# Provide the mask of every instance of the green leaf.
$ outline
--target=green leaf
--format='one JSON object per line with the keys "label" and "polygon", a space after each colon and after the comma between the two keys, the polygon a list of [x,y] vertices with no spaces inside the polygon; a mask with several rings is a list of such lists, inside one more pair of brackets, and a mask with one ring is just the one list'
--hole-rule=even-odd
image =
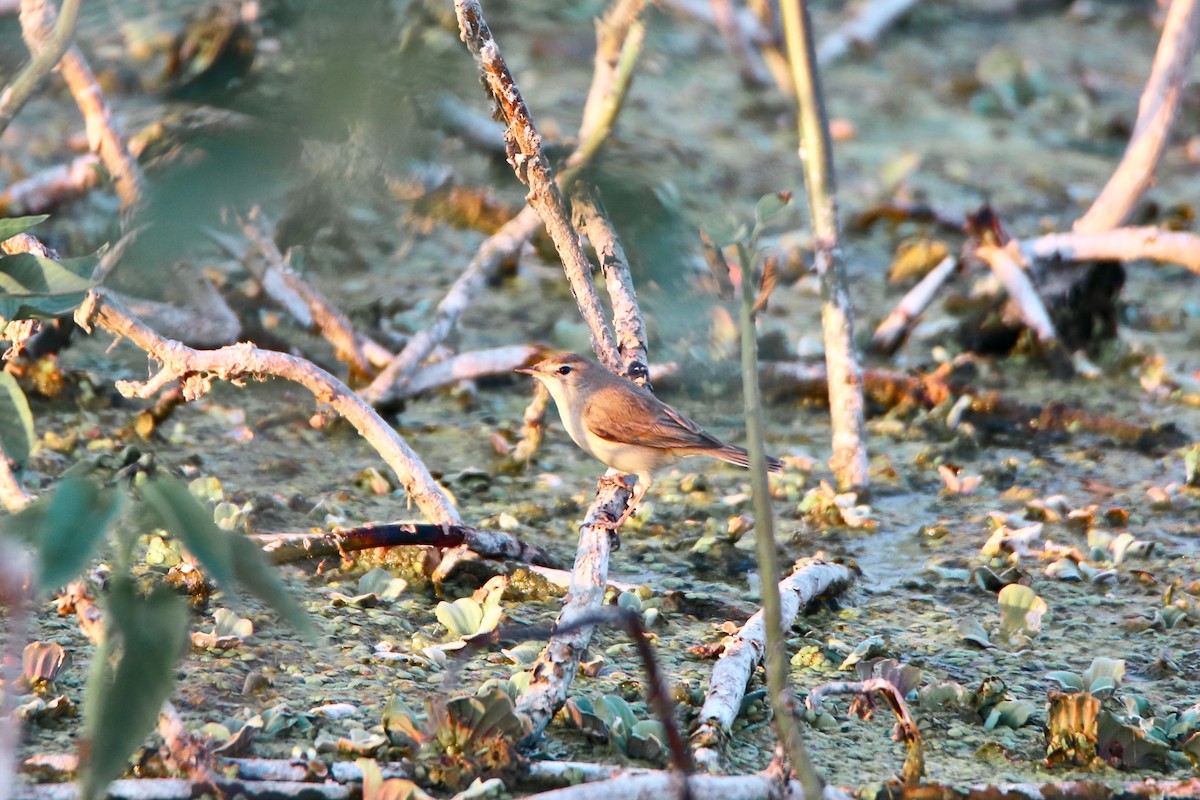
{"label": "green leaf", "polygon": [[765,195],[757,202],[755,210],[755,218],[758,227],[763,227],[790,206],[792,195],[788,192],[777,192]]}
{"label": "green leaf", "polygon": [[0,219],[0,243],[33,227],[47,219],[49,215],[39,215],[35,216],[31,216]]}
{"label": "green leaf", "polygon": [[107,784],[125,770],[130,755],[153,729],[162,703],[169,695],[175,679],[175,665],[184,648],[188,613],[186,602],[168,587],[160,587],[147,596],[138,595],[130,578],[120,577],[112,582],[106,605],[110,616],[109,637],[121,641],[121,655],[114,667],[99,651],[94,659],[96,666],[89,678],[84,726],[86,756],[81,775],[81,797],[85,800],[102,796]]}
{"label": "green leaf", "polygon": [[120,496],[112,490],[104,489],[94,481],[83,477],[61,481],[51,497],[38,527],[38,582],[40,590],[55,589],[78,576],[92,556],[96,543],[108,528],[120,505]]}
{"label": "green leaf", "polygon": [[181,540],[186,548],[200,563],[207,574],[224,590],[232,595],[236,594],[234,579],[235,570],[232,534],[219,528],[213,521],[212,513],[193,496],[181,481],[169,477],[157,477],[143,484],[140,491],[142,500],[160,526]]}
{"label": "green leaf", "polygon": [[0,316],[6,319],[49,318],[69,312],[81,303],[87,291],[95,286],[93,282],[77,275],[54,260],[28,253],[23,253],[0,258]]}
{"label": "green leaf", "polygon": [[232,542],[234,576],[239,584],[261,600],[300,633],[312,639],[316,639],[316,632],[309,615],[282,583],[277,568],[268,561],[261,548],[244,536],[222,531]]}
{"label": "green leaf", "polygon": [[482,606],[472,598],[466,597],[450,602],[440,601],[435,611],[435,616],[448,630],[452,635],[461,638],[473,635],[480,631],[480,626],[484,618],[484,612]]}
{"label": "green leaf", "polygon": [[721,248],[742,240],[748,235],[749,231],[746,225],[738,221],[733,215],[726,212],[719,212],[711,215],[704,220],[701,226],[713,241],[714,246]]}
{"label": "green leaf", "polygon": [[31,453],[36,440],[32,414],[26,396],[16,380],[12,375],[0,369],[0,446],[6,456],[20,465],[24,463]]}

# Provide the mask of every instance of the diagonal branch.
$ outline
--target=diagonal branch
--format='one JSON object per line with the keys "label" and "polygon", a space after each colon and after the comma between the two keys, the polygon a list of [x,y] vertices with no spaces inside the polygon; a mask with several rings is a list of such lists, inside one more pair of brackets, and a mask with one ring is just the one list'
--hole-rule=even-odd
{"label": "diagonal branch", "polygon": [[1200,0],[1172,0],[1169,5],[1163,30],[1150,75],[1139,101],[1139,109],[1133,132],[1123,158],[1107,184],[1088,210],[1073,226],[1075,233],[1094,233],[1118,227],[1128,218],[1134,206],[1152,182],[1154,171],[1166,145],[1190,71],[1200,29]]}
{"label": "diagonal branch", "polygon": [[282,353],[260,349],[246,342],[210,351],[193,350],[179,342],[165,339],[126,311],[103,289],[93,289],[75,313],[76,323],[90,333],[93,324],[119,337],[127,338],[163,366],[147,382],[119,381],[116,388],[126,397],[148,398],[169,384],[179,381],[188,400],[204,395],[214,378],[237,383],[247,378],[281,377],[304,386],[321,402],[329,405],[349,422],[370,443],[393,470],[407,493],[431,522],[462,525],[460,515],[417,455],[397,432],[384,422],[372,408],[334,376],[301,358]]}
{"label": "diagonal branch", "polygon": [[5,130],[36,90],[41,82],[59,62],[68,48],[75,32],[81,0],[64,0],[59,17],[50,34],[28,63],[0,93],[0,134]]}

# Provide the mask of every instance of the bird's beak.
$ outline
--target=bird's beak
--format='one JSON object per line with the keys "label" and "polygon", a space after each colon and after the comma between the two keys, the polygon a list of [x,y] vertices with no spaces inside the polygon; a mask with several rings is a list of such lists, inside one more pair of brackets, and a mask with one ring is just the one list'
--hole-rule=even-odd
{"label": "bird's beak", "polygon": [[529,375],[537,375],[539,370],[534,366],[527,367],[520,367],[515,369],[514,372]]}

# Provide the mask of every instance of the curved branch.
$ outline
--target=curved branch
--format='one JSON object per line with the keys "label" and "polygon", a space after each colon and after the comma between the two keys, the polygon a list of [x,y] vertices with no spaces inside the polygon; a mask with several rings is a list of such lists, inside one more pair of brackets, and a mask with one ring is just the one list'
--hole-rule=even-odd
{"label": "curved branch", "polygon": [[160,371],[146,382],[119,381],[116,388],[126,397],[148,398],[170,383],[179,381],[188,400],[195,399],[206,392],[214,378],[234,382],[247,378],[269,376],[282,377],[304,386],[321,402],[330,406],[354,426],[394,471],[405,490],[429,521],[455,525],[463,524],[459,514],[417,455],[397,433],[364,401],[335,377],[304,359],[282,353],[260,349],[246,342],[208,351],[194,350],[177,341],[164,339],[125,310],[102,289],[93,289],[75,313],[75,322],[86,331],[91,331],[93,323],[119,337],[126,337],[162,365]]}

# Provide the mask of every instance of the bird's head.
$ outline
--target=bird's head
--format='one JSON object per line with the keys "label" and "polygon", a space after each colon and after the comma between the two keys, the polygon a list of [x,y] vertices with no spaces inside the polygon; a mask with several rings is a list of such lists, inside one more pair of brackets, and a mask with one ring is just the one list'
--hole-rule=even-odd
{"label": "bird's head", "polygon": [[602,368],[585,358],[576,354],[566,353],[551,356],[531,366],[519,368],[515,372],[530,375],[542,382],[547,388],[556,402],[562,405],[565,400],[568,404],[587,389],[589,382],[594,379],[596,371]]}

